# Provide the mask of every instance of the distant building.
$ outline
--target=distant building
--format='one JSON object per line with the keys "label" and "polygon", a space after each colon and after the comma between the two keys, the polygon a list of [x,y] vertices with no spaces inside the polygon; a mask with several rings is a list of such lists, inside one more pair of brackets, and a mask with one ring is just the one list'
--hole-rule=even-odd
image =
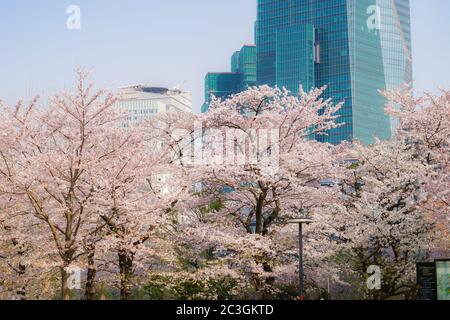
{"label": "distant building", "polygon": [[231,58],[231,72],[208,73],[205,78],[205,102],[202,108],[202,112],[207,112],[212,95],[218,98],[225,98],[245,90],[250,87],[256,86],[256,59],[257,55],[256,50],[256,46],[252,45],[246,45],[241,48],[241,50],[234,53]]}
{"label": "distant building", "polygon": [[241,92],[251,87],[256,86],[257,82],[257,74],[256,76],[257,68],[256,64],[257,58],[257,51],[255,45],[244,45],[240,51],[235,52],[232,58],[233,63],[232,67],[232,71],[240,74],[240,84],[239,88]]}
{"label": "distant building", "polygon": [[239,73],[224,72],[220,73],[208,73],[205,78],[205,102],[202,107],[202,113],[207,112],[209,108],[209,104],[212,96],[219,98],[225,98],[230,96],[239,92],[240,84],[240,77],[241,77]]}
{"label": "distant building", "polygon": [[[124,128],[132,127],[159,114],[168,113],[192,112],[192,94],[178,89],[172,89],[161,87],[156,87],[141,85],[130,85],[119,89],[118,98],[115,107],[122,111],[126,112],[126,117],[122,123]],[[147,178],[148,182],[152,183],[152,187],[162,195],[167,194],[174,194],[180,187],[170,182],[177,181],[171,178],[167,173],[155,173]],[[163,145],[158,141],[152,141],[148,146],[150,154],[161,147]]]}
{"label": "distant building", "polygon": [[135,125],[145,120],[147,120],[158,114],[170,112],[192,112],[192,97],[191,93],[176,89],[171,89],[160,87],[155,87],[140,85],[132,85],[120,88],[118,95],[118,102],[116,103],[116,107],[121,110],[127,112],[128,115],[123,125],[126,127]]}
{"label": "distant building", "polygon": [[284,87],[297,95],[300,84],[306,90],[316,87],[328,86],[323,98],[332,98],[335,102],[345,101],[344,107],[340,111],[338,122],[343,125],[330,131],[328,136],[317,137],[318,140],[336,144],[346,140],[350,141],[359,140],[367,144],[373,143],[375,136],[382,139],[390,139],[395,123],[384,111],[386,100],[378,91],[397,87],[412,81],[412,65],[410,15],[410,0],[258,0],[258,16],[256,25],[257,65],[257,84]]}

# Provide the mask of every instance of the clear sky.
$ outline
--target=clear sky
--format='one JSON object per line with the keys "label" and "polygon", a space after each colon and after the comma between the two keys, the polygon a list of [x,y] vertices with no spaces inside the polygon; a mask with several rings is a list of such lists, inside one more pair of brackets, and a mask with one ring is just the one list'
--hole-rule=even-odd
{"label": "clear sky", "polygon": [[[0,98],[10,103],[21,97],[27,98],[36,93],[50,94],[60,89],[70,87],[74,79],[72,71],[77,64],[90,71],[96,85],[112,90],[124,85],[139,83],[171,87],[182,84],[183,88],[193,92],[194,100],[194,111],[198,111],[203,101],[203,79],[207,71],[228,71],[230,55],[244,44],[253,43],[254,22],[256,18],[256,0],[28,0],[0,0]],[[450,87],[450,0],[411,0],[415,86],[418,91],[433,90],[438,86]],[[73,4],[81,7],[81,30],[68,30],[66,26],[66,8]]]}

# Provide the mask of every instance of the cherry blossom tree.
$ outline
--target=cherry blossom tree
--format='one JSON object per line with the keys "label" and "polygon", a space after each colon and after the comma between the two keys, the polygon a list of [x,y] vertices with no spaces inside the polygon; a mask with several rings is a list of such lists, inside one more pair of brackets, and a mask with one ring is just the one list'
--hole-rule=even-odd
{"label": "cherry blossom tree", "polygon": [[368,268],[373,265],[381,268],[382,274],[381,290],[365,287],[366,297],[376,299],[386,299],[398,296],[414,299],[415,289],[415,273],[416,263],[423,259],[423,254],[436,244],[435,224],[426,219],[426,211],[423,206],[427,199],[425,190],[427,166],[415,159],[415,152],[400,140],[382,142],[378,141],[373,145],[367,147],[356,144],[352,150],[349,159],[354,159],[349,165],[349,174],[342,182],[342,202],[336,204],[335,209],[323,212],[323,216],[334,225],[336,240],[342,243],[341,259],[346,262],[342,270],[348,269],[358,274],[361,284],[365,283]]}
{"label": "cherry blossom tree", "polygon": [[42,225],[41,230],[49,235],[48,253],[55,252],[54,265],[60,268],[61,278],[61,298],[69,299],[68,281],[69,277],[68,269],[86,254],[86,240],[98,231],[100,224],[98,198],[103,196],[105,168],[111,167],[120,155],[125,155],[131,150],[127,149],[128,136],[118,140],[126,142],[113,144],[107,140],[116,129],[119,117],[113,108],[115,100],[112,95],[100,91],[93,93],[92,85],[85,86],[86,73],[79,71],[76,90],[72,93],[66,92],[53,98],[47,108],[38,107],[34,102],[27,109],[20,103],[14,108],[5,110],[10,135],[7,140],[12,143],[2,146],[2,160],[1,174],[3,183],[2,196],[14,197],[15,201],[26,204],[25,212],[28,220]]}
{"label": "cherry blossom tree", "polygon": [[[141,273],[146,273],[150,262],[158,255],[160,260],[171,253],[170,245],[164,240],[169,218],[191,187],[190,183],[182,181],[186,175],[182,165],[174,160],[176,144],[157,140],[164,136],[154,128],[145,127],[124,128],[120,125],[124,116],[115,107],[115,97],[102,91],[93,93],[92,85],[86,86],[86,74],[79,70],[76,90],[72,93],[66,92],[53,98],[48,107],[39,107],[37,98],[26,108],[21,101],[14,109],[4,106],[0,125],[2,130],[0,176],[0,220],[3,230],[1,240],[16,259],[14,263],[7,257],[2,257],[11,273],[17,276],[11,282],[19,284],[31,262],[22,263],[27,252],[34,252],[33,257],[48,271],[59,268],[61,276],[61,297],[66,300],[71,296],[68,284],[71,267],[87,268],[85,287],[85,299],[96,299],[96,279],[98,275],[108,283],[115,283],[116,273],[122,299],[130,299],[133,279],[139,266]],[[39,231],[35,237],[30,237],[31,230]],[[19,235],[29,242],[18,242]],[[24,285],[20,285],[17,292],[22,293]]]}
{"label": "cherry blossom tree", "polygon": [[1,262],[7,265],[6,271],[3,273],[12,293],[10,298],[15,299],[35,298],[40,296],[39,292],[43,293],[43,286],[33,293],[31,288],[33,280],[38,282],[42,279],[41,275],[55,268],[54,257],[57,253],[53,246],[51,246],[52,240],[47,233],[41,233],[47,227],[33,214],[34,210],[30,202],[26,201],[28,186],[26,178],[26,172],[21,169],[26,165],[32,165],[30,158],[34,157],[32,148],[24,142],[38,137],[41,131],[39,123],[33,120],[39,113],[37,109],[38,96],[26,106],[21,100],[13,109],[8,107],[0,102],[2,110],[0,120],[0,124],[2,133],[0,151],[1,160],[0,167],[0,223],[1,231],[0,235],[3,254]]}
{"label": "cherry blossom tree", "polygon": [[335,122],[341,105],[321,98],[325,89],[316,89],[293,96],[288,91],[264,86],[250,89],[225,100],[213,99],[208,114],[163,114],[133,127],[120,126],[125,115],[116,110],[114,96],[86,85],[86,74],[78,70],[76,90],[56,95],[44,108],[36,97],[27,105],[21,101],[13,107],[0,104],[0,296],[17,299],[54,298],[53,278],[59,274],[61,299],[70,299],[71,268],[75,266],[85,269],[84,294],[86,299],[96,299],[100,285],[119,288],[121,300],[133,299],[133,289],[142,287],[149,275],[161,279],[173,278],[168,284],[173,292],[183,291],[178,278],[215,292],[199,293],[201,297],[218,298],[232,294],[251,298],[282,297],[280,287],[295,284],[298,277],[297,229],[287,222],[297,218],[312,218],[315,222],[305,230],[306,281],[310,288],[322,288],[327,279],[341,281],[339,273],[350,272],[358,276],[362,284],[369,265],[381,266],[383,273],[382,289],[376,292],[366,291],[368,298],[384,299],[400,295],[414,297],[414,264],[449,235],[449,167],[450,93],[444,89],[440,95],[429,94],[416,98],[407,88],[385,93],[390,102],[386,111],[398,120],[399,128],[394,139],[369,146],[342,144],[336,147],[316,140],[338,126]]}
{"label": "cherry blossom tree", "polygon": [[[213,100],[209,112],[204,119],[206,128],[210,129],[218,143],[207,143],[207,153],[210,148],[214,148],[224,140],[224,148],[211,151],[214,155],[225,160],[220,163],[209,164],[210,160],[205,159],[207,176],[206,181],[207,187],[221,191],[227,188],[234,192],[221,192],[228,214],[235,216],[249,233],[268,235],[271,226],[285,215],[287,219],[297,216],[299,212],[306,212],[334,193],[332,188],[322,188],[320,181],[336,177],[336,149],[329,145],[317,142],[312,137],[326,134],[327,130],[335,127],[334,121],[340,105],[334,106],[330,100],[321,100],[323,89],[316,89],[308,93],[302,93],[299,98],[292,96],[286,91],[264,87],[250,89],[225,101]],[[242,210],[250,210],[243,220]]]}
{"label": "cherry blossom tree", "polygon": [[[111,145],[125,143],[130,146],[126,148],[127,153],[122,153],[108,168],[104,168],[103,180],[100,184],[104,193],[99,202],[99,208],[100,216],[107,226],[107,235],[102,239],[100,247],[107,258],[111,253],[116,253],[117,259],[110,259],[109,264],[118,269],[120,294],[121,299],[127,300],[132,298],[132,289],[136,274],[146,274],[151,268],[151,261],[163,261],[171,259],[171,249],[166,228],[170,225],[170,219],[172,211],[176,210],[177,203],[182,202],[184,187],[178,171],[170,166],[172,160],[170,150],[161,148],[151,151],[150,147],[153,143],[147,144],[143,133],[130,136],[126,142],[121,142],[120,136],[109,135],[107,143]],[[139,128],[129,130],[141,130]]]}
{"label": "cherry blossom tree", "polygon": [[[315,209],[335,200],[339,191],[333,184],[340,172],[339,160],[345,147],[336,147],[315,141],[314,136],[327,134],[327,130],[335,127],[336,113],[341,105],[333,105],[331,101],[320,99],[324,89],[315,89],[308,93],[302,92],[299,97],[292,96],[287,91],[263,86],[250,89],[225,100],[214,99],[207,114],[201,119],[204,124],[202,165],[196,167],[200,172],[202,187],[201,197],[206,200],[205,205],[212,203],[219,205],[208,214],[197,214],[188,233],[196,235],[189,242],[191,246],[196,243],[203,249],[214,248],[216,254],[236,269],[240,268],[243,274],[251,275],[251,282],[257,290],[264,290],[274,285],[276,269],[280,266],[297,261],[294,246],[287,250],[280,238],[284,230],[290,230],[290,244],[295,245],[296,234],[292,228],[285,228],[290,219],[314,216]],[[314,236],[318,239],[329,237],[319,230]],[[324,252],[329,248],[323,245],[320,252]]]}
{"label": "cherry blossom tree", "polygon": [[428,200],[425,204],[428,210],[438,219],[447,235],[450,227],[450,213],[449,209],[450,197],[450,103],[450,91],[442,89],[440,94],[434,94],[428,93],[422,96],[415,97],[412,91],[407,88],[397,90],[384,93],[390,102],[387,108],[387,112],[396,118],[399,124],[396,138],[407,142],[410,147],[414,149],[417,160],[426,164],[431,169],[422,171],[427,182]]}

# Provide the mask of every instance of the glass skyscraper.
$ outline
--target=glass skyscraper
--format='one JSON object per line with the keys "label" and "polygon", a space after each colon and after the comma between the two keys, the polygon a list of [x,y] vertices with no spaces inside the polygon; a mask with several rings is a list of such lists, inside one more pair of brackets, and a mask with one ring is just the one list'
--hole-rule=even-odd
{"label": "glass skyscraper", "polygon": [[356,139],[367,144],[373,142],[374,138],[386,139],[390,137],[394,125],[384,111],[385,100],[378,91],[393,88],[412,81],[412,69],[409,0],[258,0],[258,17],[256,25],[257,60],[257,84],[285,87],[294,94],[298,93],[300,84],[306,90],[315,87],[327,86],[324,98],[332,98],[335,102],[345,101],[344,107],[340,111],[339,121],[343,126],[330,131],[328,136],[318,136],[318,140],[337,144],[342,141]]}
{"label": "glass skyscraper", "polygon": [[231,58],[231,72],[208,73],[205,78],[205,102],[202,108],[202,112],[207,112],[212,95],[218,98],[225,98],[245,90],[250,87],[256,86],[256,46],[252,45],[246,45],[241,48],[241,50],[234,53]]}

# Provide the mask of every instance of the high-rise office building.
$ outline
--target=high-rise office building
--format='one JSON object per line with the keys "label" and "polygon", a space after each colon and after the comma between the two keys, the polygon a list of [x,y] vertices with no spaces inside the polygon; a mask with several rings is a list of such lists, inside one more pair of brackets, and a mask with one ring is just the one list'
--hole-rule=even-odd
{"label": "high-rise office building", "polygon": [[256,46],[252,45],[246,45],[241,48],[241,50],[234,53],[231,58],[231,72],[208,73],[205,78],[205,102],[202,108],[202,112],[206,112],[208,110],[210,101],[212,95],[218,98],[225,98],[245,90],[248,88],[256,85]]}
{"label": "high-rise office building", "polygon": [[126,127],[136,125],[145,120],[150,119],[157,114],[171,112],[192,112],[192,97],[191,93],[176,89],[172,89],[139,85],[133,85],[120,88],[118,95],[118,100],[115,106],[118,109],[127,113],[127,117],[122,125]]}
{"label": "high-rise office building", "polygon": [[250,87],[256,86],[257,76],[256,74],[257,70],[256,61],[257,63],[257,50],[255,45],[246,45],[241,48],[242,49],[233,55],[237,61],[237,65],[235,64],[232,71],[241,74],[239,91],[247,90]]}
{"label": "high-rise office building", "polygon": [[257,84],[285,87],[294,94],[298,93],[300,84],[306,90],[315,87],[327,86],[324,98],[332,98],[335,102],[344,101],[344,107],[339,111],[341,127],[331,130],[328,136],[318,136],[318,140],[336,143],[346,140],[359,140],[367,144],[373,142],[375,136],[384,139],[390,138],[394,124],[384,112],[385,99],[378,91],[393,88],[412,81],[412,69],[409,0],[258,0],[258,17],[256,25],[257,59]]}
{"label": "high-rise office building", "polygon": [[202,107],[202,113],[207,112],[209,108],[209,104],[212,96],[219,98],[226,98],[238,92],[239,92],[241,74],[234,72],[216,72],[212,73],[208,73],[205,78],[205,102]]}

